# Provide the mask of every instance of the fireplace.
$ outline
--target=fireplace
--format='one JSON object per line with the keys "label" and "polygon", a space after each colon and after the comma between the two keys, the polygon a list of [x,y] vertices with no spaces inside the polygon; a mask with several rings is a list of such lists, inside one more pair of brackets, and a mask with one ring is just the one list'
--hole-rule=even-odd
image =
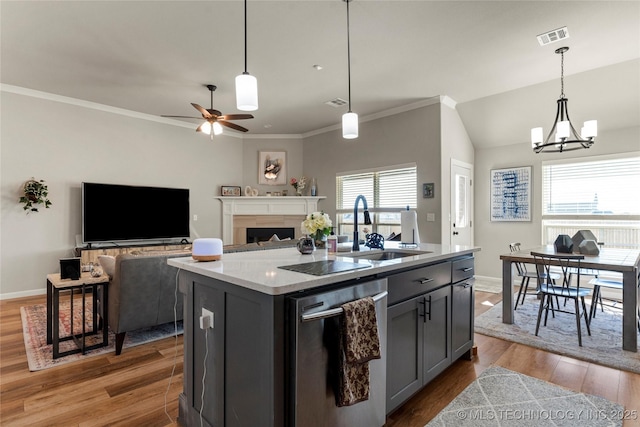
{"label": "fireplace", "polygon": [[[222,202],[222,235],[224,244],[241,244],[248,241],[246,232],[246,228],[292,228],[294,232],[294,239],[301,237],[300,226],[307,214],[318,210],[318,201],[325,198],[324,196],[276,197],[259,196],[255,197],[244,197],[225,196],[217,198]],[[270,233],[267,238],[271,237],[274,233]],[[279,233],[275,233],[282,239]]]}
{"label": "fireplace", "polygon": [[291,239],[295,239],[295,229],[292,227],[246,227],[246,243],[255,243],[263,241],[269,241],[272,236],[276,235],[280,240]]}

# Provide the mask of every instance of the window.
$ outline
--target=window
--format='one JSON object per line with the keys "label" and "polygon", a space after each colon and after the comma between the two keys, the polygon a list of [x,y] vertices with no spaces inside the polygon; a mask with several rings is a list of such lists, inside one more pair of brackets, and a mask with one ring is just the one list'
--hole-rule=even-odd
{"label": "window", "polygon": [[362,171],[339,174],[336,178],[336,200],[337,234],[343,234],[352,235],[354,230],[353,217],[354,204],[358,195],[362,195],[366,198],[371,215],[372,225],[364,225],[364,220],[362,212],[362,205],[359,204],[358,231],[362,233],[371,232],[376,232],[381,234],[386,238],[393,233],[400,234],[400,212],[408,206],[415,209],[417,205],[417,173],[415,164],[401,165],[383,169]]}
{"label": "window", "polygon": [[608,247],[640,247],[640,199],[639,195],[640,171],[640,153],[628,153],[624,155],[603,156],[542,163],[542,238],[544,244],[552,244],[560,233],[571,236],[581,229],[590,229],[598,239]]}

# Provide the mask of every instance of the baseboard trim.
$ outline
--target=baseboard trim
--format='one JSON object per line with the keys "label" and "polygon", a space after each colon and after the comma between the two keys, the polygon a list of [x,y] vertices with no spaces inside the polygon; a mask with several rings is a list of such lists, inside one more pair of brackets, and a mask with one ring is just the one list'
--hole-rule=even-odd
{"label": "baseboard trim", "polygon": [[17,292],[7,293],[0,294],[0,300],[14,299],[18,298],[36,296],[41,295],[45,295],[46,293],[46,289],[36,289],[38,290],[33,290]]}

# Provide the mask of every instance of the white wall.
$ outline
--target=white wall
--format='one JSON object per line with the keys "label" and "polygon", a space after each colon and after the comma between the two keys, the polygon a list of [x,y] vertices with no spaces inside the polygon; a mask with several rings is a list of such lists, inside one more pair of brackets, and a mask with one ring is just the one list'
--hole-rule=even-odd
{"label": "white wall", "polygon": [[[328,198],[320,202],[319,207],[335,218],[336,195],[335,183],[336,173],[374,168],[415,162],[417,166],[418,180],[418,194],[422,194],[422,182],[436,182],[436,188],[440,188],[440,103],[427,106],[391,116],[379,118],[371,121],[359,122],[359,138],[351,140],[342,139],[341,129],[305,138],[303,155],[305,176],[318,178],[318,194]],[[440,239],[441,218],[437,218],[436,222],[426,222],[426,212],[439,212],[442,194],[436,193],[436,197],[432,199],[418,198],[418,224],[421,240],[438,243]]]}
{"label": "white wall", "polygon": [[[476,275],[498,278],[502,276],[499,255],[509,252],[508,244],[512,242],[520,242],[524,248],[540,245],[542,240],[541,223],[541,163],[545,160],[566,159],[574,157],[584,157],[629,152],[640,150],[640,127],[615,130],[600,130],[596,142],[590,149],[564,153],[555,153],[535,154],[531,148],[530,142],[487,149],[476,149],[475,166],[475,244],[483,249],[477,253]],[[532,222],[490,222],[489,194],[490,170],[517,166],[532,166]]]}
{"label": "white wall", "polygon": [[[221,218],[220,203],[213,198],[219,194],[219,186],[244,182],[243,139],[222,135],[213,141],[191,129],[169,125],[66,103],[2,91],[0,103],[2,113],[0,191],[1,233],[0,256],[0,299],[40,293],[45,290],[46,274],[59,271],[59,258],[72,256],[76,235],[81,233],[81,203],[80,186],[83,181],[189,188],[191,213],[199,215],[197,221],[191,221],[192,237],[221,236]],[[18,202],[22,184],[32,177],[45,180],[49,187],[49,197],[53,204],[50,209],[27,215]],[[149,211],[146,206],[131,206],[131,215],[163,215],[159,212]]]}

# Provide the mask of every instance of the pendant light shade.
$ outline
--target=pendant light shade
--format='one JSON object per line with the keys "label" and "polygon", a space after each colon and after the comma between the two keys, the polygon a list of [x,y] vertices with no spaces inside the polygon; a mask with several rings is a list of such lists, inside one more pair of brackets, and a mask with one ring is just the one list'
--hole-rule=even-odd
{"label": "pendant light shade", "polygon": [[247,70],[247,0],[244,0],[244,72],[236,77],[236,94],[237,108],[242,111],[254,111],[258,109],[258,96],[257,81],[256,77],[250,75]]}
{"label": "pendant light shade", "polygon": [[347,12],[347,43],[348,65],[348,112],[342,116],[342,120],[343,138],[348,139],[354,139],[358,137],[358,115],[351,110],[351,104],[350,59],[350,32],[349,9],[349,4],[351,0],[342,0],[346,2]]}
{"label": "pendant light shade", "polygon": [[568,100],[565,96],[564,91],[564,53],[568,51],[569,47],[561,47],[554,52],[561,55],[561,92],[560,97],[557,101],[557,108],[556,117],[552,127],[546,139],[543,139],[543,131],[542,127],[531,128],[531,138],[532,148],[535,153],[546,152],[558,152],[571,151],[579,149],[589,148],[594,144],[594,139],[597,135],[597,121],[593,120],[585,121],[580,134],[578,135],[570,120],[568,110]]}
{"label": "pendant light shade", "polygon": [[242,111],[254,111],[258,109],[258,101],[257,78],[247,73],[244,73],[237,76],[235,80],[236,86],[236,92],[237,108]]}
{"label": "pendant light shade", "polygon": [[358,137],[358,114],[351,112],[346,112],[342,117],[342,124],[343,138],[348,139],[354,139]]}

